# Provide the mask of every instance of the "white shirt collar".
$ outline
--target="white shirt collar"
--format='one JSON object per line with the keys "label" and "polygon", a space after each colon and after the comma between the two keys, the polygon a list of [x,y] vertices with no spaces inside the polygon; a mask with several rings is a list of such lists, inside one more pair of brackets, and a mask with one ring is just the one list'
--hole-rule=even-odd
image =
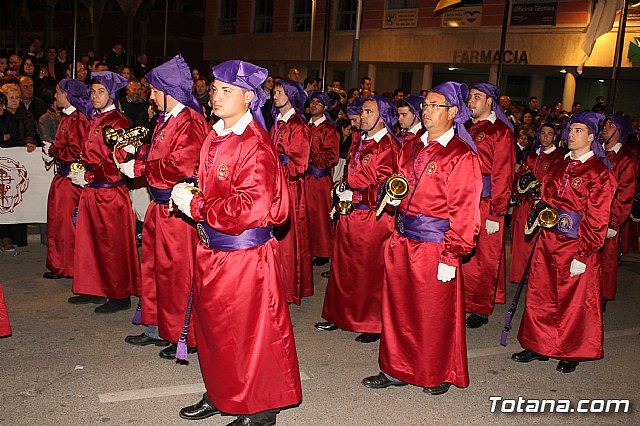
{"label": "white shirt collar", "polygon": [[414,135],[418,133],[422,127],[422,123],[420,122],[419,122],[412,127],[407,131],[414,134]]}
{"label": "white shirt collar", "polygon": [[622,143],[618,142],[612,148],[608,149],[605,150],[608,151],[613,151],[617,154],[621,148],[622,147]]}
{"label": "white shirt collar", "polygon": [[279,113],[277,117],[276,120],[281,120],[285,122],[286,123],[296,112],[294,108],[290,108],[289,112],[288,110],[283,116],[279,111]]}
{"label": "white shirt collar", "polygon": [[[451,140],[452,140],[455,135],[455,131],[453,127],[451,127],[451,128],[439,137],[436,141],[442,145],[444,147],[446,147]],[[425,132],[420,138],[424,145],[427,146],[428,144],[428,132]]]}
{"label": "white shirt collar", "polygon": [[552,144],[551,146],[544,150],[541,149],[543,153],[548,154],[550,154],[556,150],[557,148],[556,146]]}
{"label": "white shirt collar", "polygon": [[497,118],[497,117],[494,111],[490,111],[492,112],[486,118],[482,119],[476,119],[472,118],[472,122],[475,123],[479,121],[487,120],[494,124]]}
{"label": "white shirt collar", "polygon": [[112,110],[115,110],[116,108],[114,103],[111,104],[111,105],[100,111],[104,114]]}
{"label": "white shirt collar", "polygon": [[311,119],[309,122],[310,126],[311,125],[319,126],[321,124],[325,121],[326,121],[326,116],[322,115],[318,120],[314,122]]}
{"label": "white shirt collar", "polygon": [[232,132],[238,135],[242,135],[250,123],[254,119],[250,111],[247,111],[236,124],[231,127],[227,129],[224,129],[224,122],[222,119],[217,121],[213,126],[213,130],[215,131],[218,136],[224,136]]}
{"label": "white shirt collar", "polygon": [[573,151],[570,151],[570,152],[566,154],[564,158],[569,158],[572,160],[578,160],[582,163],[586,162],[588,159],[595,155],[593,151],[590,151],[577,158],[574,157]]}
{"label": "white shirt collar", "polygon": [[371,136],[367,135],[366,138],[366,140],[374,139],[377,144],[388,132],[387,129],[383,127],[383,128]]}
{"label": "white shirt collar", "polygon": [[68,107],[63,109],[63,113],[68,116],[72,114],[72,113],[76,111],[76,108],[72,105],[71,105]]}
{"label": "white shirt collar", "polygon": [[179,102],[178,102],[167,115],[165,119],[165,122],[168,118],[168,116],[173,116],[171,117],[177,118],[178,114],[185,108],[185,105]]}

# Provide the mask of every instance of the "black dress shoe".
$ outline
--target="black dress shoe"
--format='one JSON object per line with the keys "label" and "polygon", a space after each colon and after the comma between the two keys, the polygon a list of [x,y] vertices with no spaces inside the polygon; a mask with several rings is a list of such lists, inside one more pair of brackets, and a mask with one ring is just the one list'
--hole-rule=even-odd
{"label": "black dress shoe", "polygon": [[440,395],[446,393],[449,389],[451,385],[452,384],[448,382],[444,382],[439,385],[439,386],[428,388],[427,387],[423,388],[423,392],[434,396],[436,395]]}
{"label": "black dress shoe", "polygon": [[133,345],[140,346],[144,346],[152,344],[156,346],[166,346],[171,343],[163,339],[158,339],[147,336],[144,332],[139,335],[130,335],[125,338],[125,342]]}
{"label": "black dress shoe", "polygon": [[[177,344],[172,343],[164,349],[159,352],[159,356],[164,359],[174,360],[176,356],[177,350]],[[194,347],[187,347],[187,353],[191,354],[197,352],[197,349]]]}
{"label": "black dress shoe", "polygon": [[556,370],[563,373],[570,373],[574,372],[579,363],[580,362],[568,361],[559,361]]}
{"label": "black dress shoe", "polygon": [[330,259],[326,257],[315,257],[312,262],[313,266],[321,266],[325,265],[329,263]]}
{"label": "black dress shoe", "polygon": [[42,277],[45,279],[60,279],[65,278],[65,276],[56,274],[50,271],[46,271],[48,272],[43,273]]}
{"label": "black dress shoe", "polygon": [[466,324],[467,328],[478,328],[488,323],[488,317],[477,314],[470,314],[466,321]]}
{"label": "black dress shoe", "polygon": [[237,418],[232,422],[226,425],[229,426],[272,426],[276,425],[276,414],[268,412],[262,412],[251,415],[242,415]]}
{"label": "black dress shoe", "polygon": [[526,363],[536,360],[541,361],[546,361],[549,359],[548,357],[527,349],[522,350],[524,351],[512,354],[511,359],[517,362]]}
{"label": "black dress shoe", "polygon": [[356,341],[362,343],[372,343],[378,341],[380,338],[380,333],[362,333],[355,338]]}
{"label": "black dress shoe", "polygon": [[100,306],[95,309],[95,313],[99,314],[103,314],[114,313],[123,310],[128,310],[131,306],[130,298],[128,296],[127,298],[117,299],[111,298],[104,304]]}
{"label": "black dress shoe", "polygon": [[404,382],[396,382],[389,379],[387,377],[384,373],[380,372],[378,375],[365,378],[361,382],[363,386],[370,388],[377,389],[385,388],[391,386],[404,386],[408,384]]}
{"label": "black dress shoe", "polygon": [[179,413],[179,415],[182,419],[191,420],[199,420],[204,419],[217,414],[221,414],[220,410],[219,410],[210,402],[205,393],[202,399],[194,405],[182,408]]}
{"label": "black dress shoe", "polygon": [[319,322],[315,324],[315,328],[322,331],[333,331],[338,329],[338,327],[337,326],[330,322]]}
{"label": "black dress shoe", "polygon": [[105,303],[107,299],[103,297],[90,295],[81,294],[79,295],[73,296],[68,299],[68,303],[75,304],[91,304],[89,303],[100,304]]}

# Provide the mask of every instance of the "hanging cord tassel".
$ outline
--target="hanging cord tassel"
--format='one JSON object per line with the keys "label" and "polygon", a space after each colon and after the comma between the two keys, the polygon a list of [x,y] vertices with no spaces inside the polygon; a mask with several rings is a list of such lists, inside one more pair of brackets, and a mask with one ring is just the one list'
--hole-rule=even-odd
{"label": "hanging cord tassel", "polygon": [[187,339],[191,314],[193,297],[193,287],[192,287],[187,308],[185,317],[184,326],[180,337],[177,345],[176,356],[176,360],[188,362],[188,354]]}
{"label": "hanging cord tassel", "polygon": [[136,325],[140,325],[142,322],[141,317],[141,313],[142,305],[141,298],[139,298],[137,305],[136,310],[131,320],[132,324]]}

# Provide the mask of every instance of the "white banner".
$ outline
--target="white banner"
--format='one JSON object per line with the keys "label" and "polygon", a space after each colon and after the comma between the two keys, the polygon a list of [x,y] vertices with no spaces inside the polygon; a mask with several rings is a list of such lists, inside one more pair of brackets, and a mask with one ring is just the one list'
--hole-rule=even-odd
{"label": "white banner", "polygon": [[47,198],[54,172],[53,168],[47,171],[41,156],[41,149],[39,148],[29,154],[24,146],[13,148],[0,148],[0,224],[23,223],[47,223]]}

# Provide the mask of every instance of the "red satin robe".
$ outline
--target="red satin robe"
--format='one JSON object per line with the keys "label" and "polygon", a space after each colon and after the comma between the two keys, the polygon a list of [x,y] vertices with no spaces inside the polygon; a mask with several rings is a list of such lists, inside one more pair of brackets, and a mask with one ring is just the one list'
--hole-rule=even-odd
{"label": "red satin robe", "polygon": [[356,208],[350,215],[340,215],[336,226],[335,235],[337,244],[333,247],[332,263],[323,306],[322,317],[341,328],[356,332],[381,333],[381,297],[384,274],[384,249],[393,230],[394,224],[394,217],[386,212],[376,219],[376,201],[378,190],[396,168],[396,158],[400,147],[397,141],[388,133],[377,143],[372,137],[365,141],[356,140],[352,145],[348,157],[346,182],[353,191],[352,203],[367,206],[368,210]]}
{"label": "red satin robe", "polygon": [[[313,256],[331,258],[334,236],[334,229],[329,215],[331,211],[331,193],[333,186],[331,173],[327,176],[318,178],[308,173],[305,176],[305,183],[307,206],[311,229],[311,250]],[[319,169],[330,168],[336,165],[339,159],[339,147],[340,137],[339,133],[333,124],[327,120],[318,125],[311,124],[311,152],[309,160],[309,164]]]}
{"label": "red satin robe", "polygon": [[[58,173],[54,176],[49,190],[47,210],[47,233],[48,247],[46,263],[47,269],[56,274],[69,277],[74,275],[74,256],[76,229],[72,219],[73,214],[78,204],[82,188],[76,186],[64,175]],[[64,114],[59,124],[55,139],[49,150],[49,155],[55,158],[57,163],[67,167],[72,163],[77,162],[82,152],[82,145],[86,138],[86,133],[89,125],[86,116],[76,109],[69,115]]]}
{"label": "red satin robe", "polygon": [[[399,211],[406,212],[409,198],[415,189],[407,215],[412,216],[422,215],[450,220],[450,229],[445,232],[443,243],[414,241],[405,237],[397,231],[393,232],[384,253],[385,275],[382,296],[382,329],[379,359],[380,369],[395,378],[417,386],[434,387],[446,381],[460,387],[468,386],[469,380],[467,360],[465,311],[463,277],[460,270],[461,257],[472,251],[480,226],[479,198],[482,186],[479,159],[466,143],[456,136],[444,148],[434,140],[427,149],[419,138],[403,146],[398,158],[398,172],[407,178],[409,183],[409,196],[400,202]],[[455,279],[446,283],[437,280],[438,262],[457,267]]]}
{"label": "red satin robe", "polygon": [[[509,281],[516,283],[520,282],[533,247],[534,235],[525,235],[524,231],[527,219],[533,205],[534,200],[525,194],[520,194],[515,191],[521,203],[519,207],[515,207],[512,214],[511,239],[511,261],[509,275]],[[520,169],[517,178],[526,172],[531,171],[536,177],[540,181],[552,165],[557,161],[562,160],[564,154],[561,149],[556,148],[550,153],[545,153],[541,151],[539,155],[533,152],[527,156],[524,167]]]}
{"label": "red satin robe", "polygon": [[[193,305],[200,364],[209,400],[221,411],[232,414],[248,414],[298,404],[302,397],[299,370],[292,326],[282,280],[279,242],[272,237],[267,243],[253,248],[231,251],[211,249],[201,243],[197,245]],[[192,217],[197,221],[205,221],[216,230],[227,234],[238,235],[248,229],[283,224],[288,217],[290,205],[288,192],[275,150],[269,136],[253,119],[240,136],[233,133],[219,137],[213,129],[205,139],[200,156],[199,184],[205,196],[195,196],[191,204]]]}
{"label": "red satin robe", "polygon": [[[622,227],[621,237],[622,241],[622,250],[625,254],[630,251],[638,250],[639,246],[640,232],[640,223],[628,219]],[[636,166],[640,171],[640,148],[635,144],[629,144],[627,147],[631,150]],[[636,185],[640,185],[640,174],[636,178]]]}
{"label": "red satin robe", "polygon": [[613,173],[617,182],[617,190],[611,208],[611,215],[608,227],[618,232],[613,238],[606,238],[601,253],[601,257],[603,276],[603,298],[610,300],[615,299],[617,290],[618,270],[618,252],[620,233],[623,225],[629,216],[636,191],[637,177],[637,164],[631,152],[626,146],[622,145],[618,151],[605,151],[611,164]]}
{"label": "red satin robe", "polygon": [[[568,157],[554,164],[543,179],[542,199],[556,209],[579,213],[582,218],[579,228],[579,239],[574,239],[547,229],[537,230],[541,233],[535,248],[529,273],[525,308],[518,335],[522,347],[543,355],[563,360],[574,361],[603,358],[602,303],[602,272],[598,251],[604,243],[610,215],[610,208],[616,188],[615,177],[597,157],[593,156],[583,163]],[[586,265],[586,272],[570,278],[570,264],[574,258]]]}
{"label": "red satin robe", "polygon": [[[142,265],[142,323],[147,324],[157,324],[160,337],[171,342],[176,343],[180,337],[184,324],[189,296],[192,286],[195,252],[197,240],[193,221],[179,212],[169,213],[167,204],[157,204],[152,201],[147,209],[143,226]],[[180,179],[196,176],[200,150],[208,129],[208,125],[203,115],[185,106],[176,117],[169,115],[164,123],[158,123],[148,153],[140,152],[135,164],[136,174],[145,177],[150,187],[161,189],[171,189]],[[194,328],[190,326],[187,344],[192,347],[196,346]]]}
{"label": "red satin robe", "polygon": [[289,162],[282,167],[289,191],[289,198],[291,203],[289,220],[283,225],[275,229],[275,234],[280,243],[283,274],[283,281],[287,302],[299,305],[303,297],[308,297],[314,295],[310,231],[310,224],[307,208],[304,174],[308,166],[310,150],[310,130],[302,117],[295,113],[286,121],[280,120],[271,128],[271,137],[276,147],[277,154],[287,156]]}
{"label": "red satin robe", "polygon": [[[110,188],[92,188],[86,185],[81,192],[78,210],[72,291],[77,294],[85,294],[113,298],[125,298],[135,294],[140,294],[140,268],[135,240],[134,217],[128,191],[124,183]],[[109,125],[117,129],[128,127],[128,119],[118,110],[110,110],[90,120],[86,138],[83,144],[82,163],[86,169],[85,180],[89,182],[115,183],[124,179],[112,159],[112,150],[105,144],[102,133],[104,126]]]}
{"label": "red satin robe", "polygon": [[0,337],[8,336],[12,334],[12,329],[11,331],[10,323],[6,306],[4,295],[2,288],[2,284],[0,282]]}
{"label": "red satin robe", "polygon": [[[481,198],[480,204],[481,218],[481,227],[475,249],[471,256],[465,259],[462,268],[465,284],[466,312],[491,316],[495,303],[505,303],[506,295],[506,257],[504,235],[504,218],[508,211],[515,170],[515,142],[513,132],[497,118],[493,124],[488,120],[481,120],[470,126],[469,131],[477,147],[483,176],[491,176],[492,191],[489,197]],[[486,219],[499,223],[499,231],[491,235],[486,232]]]}

